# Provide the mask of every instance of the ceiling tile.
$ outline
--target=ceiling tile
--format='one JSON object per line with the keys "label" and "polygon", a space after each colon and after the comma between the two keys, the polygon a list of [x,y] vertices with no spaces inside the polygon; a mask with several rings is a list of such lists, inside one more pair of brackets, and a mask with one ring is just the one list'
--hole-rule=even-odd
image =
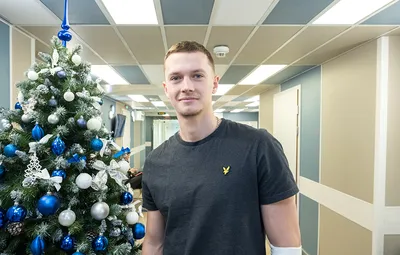
{"label": "ceiling tile", "polygon": [[[60,29],[60,27],[46,26],[25,26],[21,28],[33,36],[36,37],[43,42],[48,45],[50,45],[50,41],[54,35],[55,37]],[[73,35],[72,39],[71,41],[67,43],[67,47],[73,47],[79,43],[82,47],[82,53],[80,54],[83,61],[87,61],[94,65],[100,65],[105,64],[103,60],[102,60],[96,55],[88,48],[84,45]],[[48,49],[44,52],[49,53],[50,48]]]}
{"label": "ceiling tile", "polygon": [[256,25],[271,5],[274,0],[254,0],[250,1],[236,0],[218,0],[214,7],[213,14],[213,18],[210,23],[213,25]]}
{"label": "ceiling tile", "polygon": [[3,17],[11,23],[15,25],[28,25],[32,26],[55,25],[61,25],[61,20],[58,18],[42,4],[38,4],[37,0],[0,0],[0,16]]}
{"label": "ceiling tile", "polygon": [[251,98],[252,97],[244,96],[240,96],[236,98],[232,101],[235,101],[242,102]]}
{"label": "ceiling tile", "polygon": [[200,24],[207,25],[209,22],[211,13],[214,4],[214,0],[184,0],[186,1],[178,0],[160,0],[162,11],[164,25],[174,25],[179,24],[190,25],[195,24],[202,25]]}
{"label": "ceiling tile", "polygon": [[309,23],[312,19],[327,7],[334,1],[332,0],[302,0],[300,5],[297,0],[280,0],[273,10],[268,16],[262,24],[305,24]]}
{"label": "ceiling tile", "polygon": [[362,24],[369,25],[400,25],[400,14],[399,16],[400,10],[400,2],[396,2],[387,8],[379,12],[373,16],[363,22]]}
{"label": "ceiling tile", "polygon": [[[344,26],[333,26],[329,27],[323,26],[316,26],[312,27],[308,27],[298,35],[291,41],[269,59],[263,64],[290,64],[316,48],[326,42],[333,38],[350,27]],[[310,38],[314,38],[311,41]]]}
{"label": "ceiling tile", "polygon": [[207,29],[207,26],[165,26],[165,29],[168,47],[169,48],[173,45],[181,41],[195,41],[201,44],[203,44]]}
{"label": "ceiling tile", "polygon": [[121,64],[136,64],[134,60],[112,27],[108,26],[74,26],[73,29],[83,41],[84,41],[94,50],[106,61],[110,64],[118,65]]}
{"label": "ceiling tile", "polygon": [[249,64],[258,65],[263,61],[271,54],[275,51],[284,43],[297,33],[302,27],[300,26],[261,26],[257,31],[252,37],[238,56],[235,60],[234,64],[240,65],[241,64]]}
{"label": "ceiling tile", "polygon": [[227,70],[229,66],[230,65],[215,65],[215,71],[216,75],[219,75],[217,76],[222,77],[225,73]]}
{"label": "ceiling tile", "polygon": [[281,84],[285,81],[301,73],[314,67],[315,66],[289,66],[287,67],[278,73],[273,76],[262,82],[262,84]]}
{"label": "ceiling tile", "polygon": [[231,102],[227,102],[224,106],[232,107],[236,106],[242,102],[238,101],[229,101]]}
{"label": "ceiling tile", "polygon": [[236,84],[252,71],[256,66],[248,65],[233,65],[231,66],[230,66],[228,70],[227,70],[222,78],[219,83],[222,84]]}
{"label": "ceiling tile", "polygon": [[225,95],[221,96],[218,100],[218,102],[227,102],[232,101],[235,97],[236,99],[237,95]]}
{"label": "ceiling tile", "polygon": [[237,96],[241,95],[252,88],[254,86],[244,85],[237,85],[235,86],[226,93],[226,95],[237,95]]}
{"label": "ceiling tile", "polygon": [[295,63],[297,65],[316,65],[321,64],[326,61],[359,45],[370,40],[378,37],[384,33],[396,27],[394,26],[360,26],[352,29],[318,49],[309,55]]}
{"label": "ceiling tile", "polygon": [[149,82],[139,67],[140,66],[127,65],[125,66],[112,66],[123,78],[131,84],[149,84]]}
{"label": "ceiling tile", "polygon": [[[100,24],[104,25],[109,23],[105,16],[95,1],[96,0],[84,0],[86,1],[78,0],[69,0],[68,13],[68,20],[71,25],[78,24]],[[62,20],[64,16],[64,1],[46,0],[40,0],[43,4]]]}
{"label": "ceiling tile", "polygon": [[155,95],[149,95],[145,96],[149,101],[163,101],[159,96]]}
{"label": "ceiling tile", "polygon": [[216,101],[222,96],[217,96],[213,95],[212,97],[212,101]]}
{"label": "ceiling tile", "polygon": [[160,26],[119,26],[118,28],[139,63],[143,65],[156,65],[163,64],[164,57],[165,51],[161,34]]}
{"label": "ceiling tile", "polygon": [[207,44],[207,48],[213,55],[213,47],[220,45],[225,45],[229,47],[229,52],[225,58],[218,58],[214,57],[215,64],[229,64],[237,53],[240,48],[247,39],[254,27],[250,26],[244,26],[240,27],[236,26],[216,26],[212,28],[211,33]]}
{"label": "ceiling tile", "polygon": [[256,86],[255,86],[251,89],[243,94],[242,96],[249,96],[251,97],[259,95],[264,92],[278,85],[258,85]]}
{"label": "ceiling tile", "polygon": [[156,86],[161,86],[164,80],[164,69],[163,65],[142,65],[142,67],[145,73],[150,80],[151,84],[158,85]]}

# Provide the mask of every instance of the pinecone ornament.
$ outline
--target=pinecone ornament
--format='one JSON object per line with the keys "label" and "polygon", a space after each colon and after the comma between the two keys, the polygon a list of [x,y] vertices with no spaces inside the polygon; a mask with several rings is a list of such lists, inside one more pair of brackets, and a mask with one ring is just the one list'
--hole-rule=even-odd
{"label": "pinecone ornament", "polygon": [[23,231],[23,226],[24,226],[22,222],[14,222],[9,224],[8,223],[7,230],[12,236],[16,236],[21,234]]}
{"label": "pinecone ornament", "polygon": [[96,232],[92,231],[88,231],[86,234],[86,239],[87,237],[88,241],[92,242],[98,235]]}

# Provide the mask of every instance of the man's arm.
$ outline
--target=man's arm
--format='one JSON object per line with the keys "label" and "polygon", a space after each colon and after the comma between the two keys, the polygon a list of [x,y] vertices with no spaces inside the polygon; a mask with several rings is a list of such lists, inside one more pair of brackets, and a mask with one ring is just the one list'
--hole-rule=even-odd
{"label": "man's arm", "polygon": [[148,211],[147,213],[146,234],[143,243],[142,251],[142,255],[163,255],[164,230],[164,221],[163,217],[159,211]]}
{"label": "man's arm", "polygon": [[292,254],[294,255],[301,254],[301,238],[297,213],[297,210],[294,196],[288,198],[275,203],[265,205],[261,205],[262,217],[265,231],[271,245],[272,255],[277,254]]}

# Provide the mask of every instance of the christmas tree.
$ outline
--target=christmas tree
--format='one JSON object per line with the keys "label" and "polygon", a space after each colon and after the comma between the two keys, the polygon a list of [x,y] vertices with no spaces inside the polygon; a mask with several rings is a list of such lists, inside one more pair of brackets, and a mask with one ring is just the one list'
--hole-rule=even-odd
{"label": "christmas tree", "polygon": [[41,60],[36,62],[26,73],[27,79],[17,84],[19,90],[18,101],[13,109],[0,109],[1,129],[0,136],[0,254],[11,254],[139,254],[141,247],[134,242],[144,237],[145,232],[144,225],[138,222],[141,210],[136,210],[137,201],[133,201],[132,189],[126,183],[129,164],[122,159],[127,149],[120,149],[112,140],[110,133],[101,122],[101,107],[104,91],[97,80],[93,80],[90,73],[91,65],[81,60],[80,54],[82,49],[79,44],[70,51],[62,41],[55,37],[51,41],[51,49],[49,53],[38,53]]}

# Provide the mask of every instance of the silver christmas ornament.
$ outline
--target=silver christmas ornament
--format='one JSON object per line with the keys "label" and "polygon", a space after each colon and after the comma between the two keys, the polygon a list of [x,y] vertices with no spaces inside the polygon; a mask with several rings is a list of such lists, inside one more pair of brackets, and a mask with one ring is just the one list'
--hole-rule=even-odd
{"label": "silver christmas ornament", "polygon": [[73,101],[75,97],[74,93],[70,92],[72,91],[68,91],[64,93],[64,99],[68,102],[69,102]]}
{"label": "silver christmas ornament", "polygon": [[27,74],[28,79],[34,81],[38,79],[38,73],[37,73],[34,71],[29,71]]}
{"label": "silver christmas ornament", "polygon": [[85,173],[80,173],[77,177],[75,181],[75,182],[80,189],[86,189],[90,187],[92,183],[92,178],[89,174]]}
{"label": "silver christmas ornament", "polygon": [[57,124],[59,121],[59,119],[57,115],[53,114],[52,114],[48,116],[48,122],[51,124]]}
{"label": "silver christmas ornament", "polygon": [[78,66],[80,65],[82,61],[80,56],[76,54],[74,54],[71,59],[73,63],[77,66]]}
{"label": "silver christmas ornament", "polygon": [[67,227],[71,226],[75,221],[76,219],[76,214],[70,209],[69,209],[62,211],[59,215],[58,220],[61,225]]}
{"label": "silver christmas ornament", "polygon": [[28,116],[30,115],[24,114],[23,114],[21,118],[21,120],[25,123],[29,123],[31,120],[32,119]]}
{"label": "silver christmas ornament", "polygon": [[96,202],[91,208],[91,215],[94,219],[98,220],[102,220],[106,218],[109,214],[110,210],[109,205],[104,202]]}
{"label": "silver christmas ornament", "polygon": [[110,154],[112,153],[110,148],[106,147],[104,151],[104,155],[108,156],[112,155]]}

